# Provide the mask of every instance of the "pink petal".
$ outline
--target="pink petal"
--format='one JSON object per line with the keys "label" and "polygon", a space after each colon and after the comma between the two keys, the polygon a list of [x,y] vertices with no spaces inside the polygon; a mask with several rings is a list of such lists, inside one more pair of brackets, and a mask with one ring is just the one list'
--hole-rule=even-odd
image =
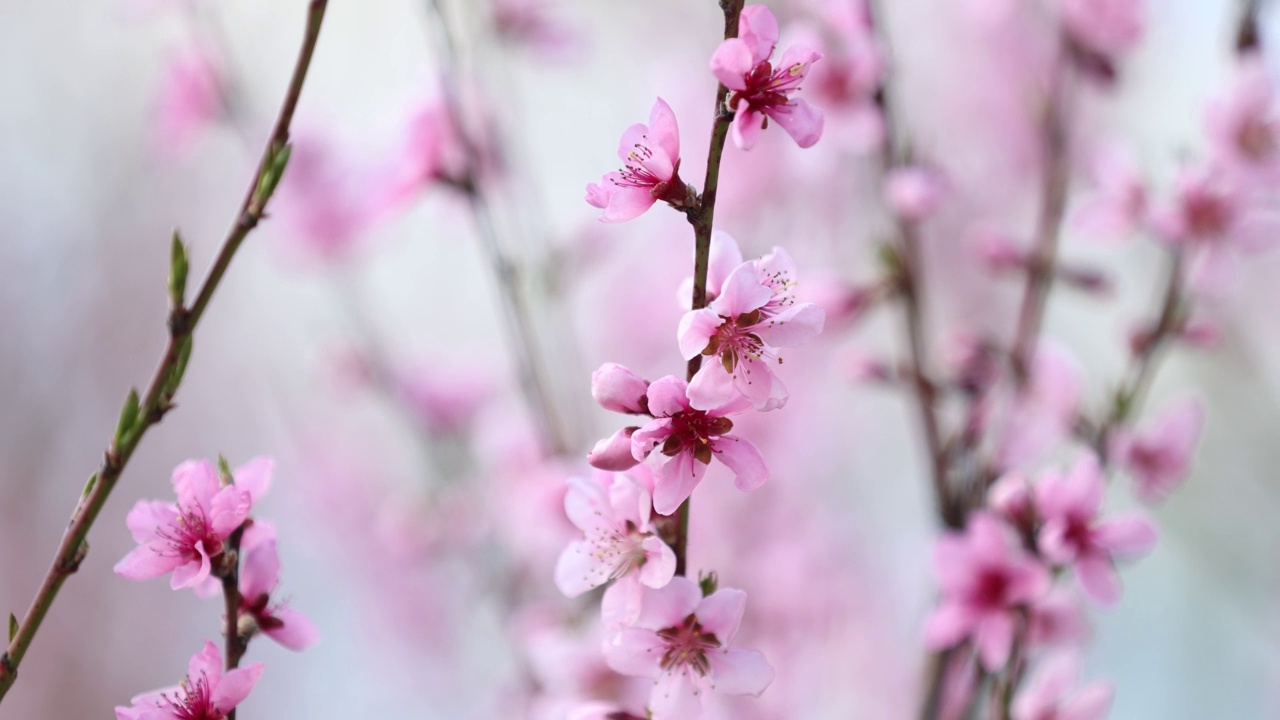
{"label": "pink petal", "polygon": [[617,152],[618,156],[624,163],[628,162],[637,145],[645,144],[645,140],[649,130],[647,126],[643,124],[638,123],[630,126],[624,131],[620,139]]}
{"label": "pink petal", "polygon": [[643,588],[633,572],[620,578],[606,589],[601,600],[601,622],[608,631],[618,631],[633,626],[639,618],[642,608]]}
{"label": "pink petal", "polygon": [[701,354],[707,347],[712,337],[716,335],[718,328],[726,321],[716,311],[708,308],[688,312],[682,318],[677,329],[679,349],[684,359],[688,360]]}
{"label": "pink petal", "polygon": [[813,303],[802,303],[792,306],[754,327],[753,331],[767,343],[776,347],[794,347],[804,344],[817,337],[822,331],[825,320],[825,310]]}
{"label": "pink petal", "polygon": [[680,142],[678,126],[676,116],[670,107],[662,98],[658,98],[651,111],[649,126],[649,139],[660,148],[673,163],[680,159]]}
{"label": "pink petal", "polygon": [[761,4],[754,4],[744,7],[740,14],[739,23],[739,36],[751,51],[751,69],[768,59],[772,53],[778,41],[779,33],[777,18],[768,6]]}
{"label": "pink petal", "polygon": [[725,283],[721,293],[709,307],[717,316],[734,317],[754,311],[766,305],[773,296],[772,289],[762,284],[757,271],[753,264],[748,262],[741,265],[730,274]]}
{"label": "pink petal", "polygon": [[650,629],[655,631],[680,625],[689,615],[695,613],[703,599],[701,590],[698,584],[684,576],[675,576],[665,587],[658,589],[647,589],[643,591],[642,612],[636,623],[638,627]]}
{"label": "pink petal", "polygon": [[606,663],[613,670],[623,675],[654,678],[661,674],[660,663],[666,644],[653,631],[637,628],[629,628],[620,631],[606,641],[603,646],[603,652]]}
{"label": "pink petal", "polygon": [[279,580],[280,563],[277,551],[276,541],[272,538],[258,544],[243,553],[244,559],[239,578],[239,589],[244,598],[253,599],[263,595],[268,595],[275,590]]}
{"label": "pink petal", "polygon": [[656,418],[669,417],[690,407],[687,398],[687,382],[671,374],[650,384],[647,397],[650,411]]}
{"label": "pink petal", "polygon": [[1007,662],[1012,645],[1014,633],[1014,621],[1007,611],[988,615],[980,621],[974,634],[974,641],[983,664],[988,670],[994,672],[1000,670]]}
{"label": "pink petal", "polygon": [[260,457],[252,460],[242,466],[235,469],[233,476],[236,487],[249,492],[251,506],[259,502],[270,487],[275,461],[269,457]]}
{"label": "pink petal", "polygon": [[652,511],[651,494],[645,486],[628,475],[614,475],[608,486],[608,501],[612,522],[619,528],[629,522],[642,532],[647,532]]}
{"label": "pink petal", "polygon": [[607,565],[593,554],[590,547],[584,541],[574,541],[567,546],[558,558],[554,573],[554,579],[557,589],[566,596],[571,598],[576,597],[607,582],[613,569],[612,565]]}
{"label": "pink petal", "polygon": [[808,44],[802,43],[795,43],[787,48],[774,64],[777,72],[786,71],[793,77],[798,77],[802,78],[806,76],[812,64],[823,58],[823,54]]}
{"label": "pink petal", "polygon": [[149,580],[173,571],[183,561],[179,556],[171,554],[160,555],[157,548],[147,545],[140,545],[134,549],[115,565],[113,569],[116,574],[131,580]]}
{"label": "pink petal", "polygon": [[737,394],[734,377],[725,370],[718,356],[704,359],[704,361],[688,387],[688,398],[692,407],[704,411],[719,407],[732,400]]}
{"label": "pink petal", "polygon": [[645,551],[645,562],[639,572],[639,579],[642,584],[651,588],[660,588],[666,586],[674,576],[676,565],[676,558],[673,550],[658,537],[648,537],[643,541],[642,546]]}
{"label": "pink petal", "polygon": [[731,644],[739,628],[745,612],[746,593],[738,589],[726,588],[718,590],[700,601],[695,611],[698,621],[704,630],[716,636],[723,648]]}
{"label": "pink petal", "polygon": [[203,541],[197,541],[194,547],[199,557],[199,561],[183,560],[174,570],[171,580],[171,588],[175,590],[195,586],[205,581],[210,576],[211,568],[210,559],[204,547]]}
{"label": "pink petal", "polygon": [[649,383],[625,367],[617,363],[605,363],[592,374],[591,390],[593,398],[600,406],[609,411],[630,414],[643,414],[642,402],[645,398]]}
{"label": "pink petal", "polygon": [[691,671],[669,670],[658,677],[650,694],[649,709],[652,714],[652,720],[682,720],[702,717],[700,697],[701,690],[698,686],[699,681]]}
{"label": "pink petal", "polygon": [[[634,460],[638,462],[647,458],[654,448],[663,443],[672,434],[670,418],[660,417],[633,431],[631,438],[631,450]],[[606,448],[602,448],[600,442],[592,452],[604,452]]]}
{"label": "pink petal", "polygon": [[144,501],[138,501],[126,517],[126,523],[135,542],[140,543],[146,543],[157,538],[157,529],[174,525],[179,515],[177,507],[173,504],[160,501]]}
{"label": "pink petal", "polygon": [[743,99],[738,105],[731,127],[731,136],[736,147],[745,151],[753,148],[763,127],[766,117],[763,113],[751,110],[747,102]]}
{"label": "pink petal", "polygon": [[220,681],[223,671],[223,657],[218,646],[210,641],[206,640],[204,645],[200,652],[195,655],[189,660],[187,677],[192,679],[207,677],[211,685],[215,685]]}
{"label": "pink petal", "polygon": [[746,90],[745,77],[755,66],[752,61],[751,50],[743,40],[738,38],[731,38],[723,41],[714,53],[710,61],[710,69],[719,82],[731,90]]}
{"label": "pink petal", "polygon": [[640,216],[657,202],[650,189],[645,187],[619,186],[614,188],[609,197],[608,204],[600,218],[602,222],[615,223],[628,221]]}
{"label": "pink petal", "polygon": [[1068,701],[1061,706],[1057,713],[1056,720],[1105,720],[1109,713],[1114,699],[1114,688],[1110,683],[1102,681],[1091,684],[1078,692]]}
{"label": "pink petal", "polygon": [[642,459],[643,455],[638,458],[634,456],[634,434],[638,428],[631,426],[620,429],[608,438],[600,440],[588,454],[587,461],[591,466],[600,470],[618,472],[627,470],[635,466]]}
{"label": "pink petal", "polygon": [[824,115],[820,109],[815,108],[802,98],[797,98],[784,105],[767,107],[765,111],[768,116],[775,121],[787,132],[800,148],[810,148],[820,139],[824,129]]}
{"label": "pink petal", "polygon": [[217,470],[213,464],[206,460],[189,460],[176,467],[172,476],[172,483],[178,498],[178,505],[183,508],[195,509],[199,508],[206,517],[211,512],[213,499],[220,489],[220,483]]}
{"label": "pink petal", "polygon": [[[757,410],[766,411],[777,409],[785,406],[788,396],[785,386],[775,375],[771,368],[772,362],[768,359],[758,358],[752,355],[740,355],[732,376],[734,388],[744,396],[748,398]],[[732,399],[732,395],[720,397],[720,405]]]}
{"label": "pink petal", "polygon": [[707,467],[695,459],[692,453],[684,451],[664,462],[659,472],[654,495],[654,510],[661,515],[672,515],[690,495],[701,479]]}
{"label": "pink petal", "polygon": [[743,256],[737,243],[729,233],[719,230],[714,230],[712,236],[707,279],[707,290],[709,295],[718,296],[722,289],[724,281],[735,268],[743,263]]}
{"label": "pink petal", "polygon": [[712,688],[717,692],[730,695],[747,695],[758,696],[772,683],[776,672],[761,652],[730,648],[711,652],[708,657],[711,667]]}
{"label": "pink petal", "polygon": [[616,185],[610,181],[610,176],[621,178],[619,173],[615,172],[605,176],[601,183],[588,183],[585,192],[585,199],[588,204],[599,209],[603,209],[607,208],[611,196]]}
{"label": "pink petal", "polygon": [[615,529],[616,523],[613,517],[613,508],[607,491],[601,484],[593,480],[579,477],[572,477],[567,481],[568,489],[565,495],[564,504],[566,515],[575,526],[586,533],[605,532]]}
{"label": "pink petal", "polygon": [[228,671],[213,690],[211,699],[214,707],[221,712],[226,713],[240,704],[248,695],[258,681],[264,668],[264,663],[256,662]]}
{"label": "pink petal", "polygon": [[1122,594],[1119,576],[1109,558],[1093,554],[1079,558],[1076,563],[1076,572],[1086,593],[1092,599],[1100,604],[1107,605],[1113,604],[1119,600]]}
{"label": "pink petal", "polygon": [[1114,553],[1130,557],[1141,556],[1151,551],[1157,542],[1158,534],[1156,526],[1144,513],[1136,512],[1124,516],[1114,517],[1099,523],[1093,530],[1092,537],[1095,543]]}
{"label": "pink petal", "polygon": [[220,490],[213,498],[208,516],[212,531],[220,538],[226,538],[244,523],[251,509],[252,499],[249,492],[235,485],[230,485]]}
{"label": "pink petal", "polygon": [[724,436],[711,441],[710,445],[717,458],[735,473],[735,486],[741,491],[752,491],[764,484],[768,477],[768,471],[761,453],[750,441],[732,436]]}
{"label": "pink petal", "polygon": [[944,649],[956,645],[972,631],[975,619],[971,611],[966,607],[959,604],[945,601],[932,612],[926,623],[924,641],[926,647],[935,650]]}
{"label": "pink petal", "polygon": [[315,645],[319,640],[319,630],[311,620],[302,614],[291,608],[280,608],[272,612],[272,616],[282,624],[278,626],[262,630],[265,634],[287,649],[299,652],[303,651]]}

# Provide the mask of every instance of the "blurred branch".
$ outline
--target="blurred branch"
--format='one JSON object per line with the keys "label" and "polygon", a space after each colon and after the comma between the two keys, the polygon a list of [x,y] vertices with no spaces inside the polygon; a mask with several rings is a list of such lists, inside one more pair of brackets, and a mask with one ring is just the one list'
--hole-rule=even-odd
{"label": "blurred branch", "polygon": [[[728,88],[721,83],[717,88],[714,121],[709,146],[704,188],[695,208],[689,209],[686,214],[695,236],[694,280],[691,309],[696,311],[707,306],[706,291],[711,242],[721,163],[728,133],[735,113],[726,107]],[[675,531],[673,548],[676,558],[676,574],[682,576],[687,574],[687,552],[690,505],[691,498],[687,498],[678,508],[675,515]],[[719,0],[724,18],[724,39],[738,37],[739,21],[745,0]],[[701,367],[702,355],[695,355],[687,364],[686,379],[691,381]]]}
{"label": "blurred branch", "polygon": [[235,221],[193,302],[188,307],[184,302],[187,268],[186,249],[175,233],[170,282],[172,305],[168,320],[169,341],[144,398],[140,402],[135,390],[129,395],[114,437],[97,472],[92,476],[72,514],[70,522],[51,565],[28,610],[0,660],[0,701],[14,684],[20,664],[65,581],[77,571],[89,548],[85,538],[145,433],[171,410],[191,353],[194,332],[241,244],[265,216],[266,208],[284,172],[289,154],[289,130],[311,62],[327,7],[327,0],[310,0],[304,38],[278,118]]}
{"label": "blurred branch", "polygon": [[1261,41],[1260,18],[1262,0],[1242,0],[1242,8],[1241,15],[1235,38],[1235,49],[1238,55],[1261,51]]}

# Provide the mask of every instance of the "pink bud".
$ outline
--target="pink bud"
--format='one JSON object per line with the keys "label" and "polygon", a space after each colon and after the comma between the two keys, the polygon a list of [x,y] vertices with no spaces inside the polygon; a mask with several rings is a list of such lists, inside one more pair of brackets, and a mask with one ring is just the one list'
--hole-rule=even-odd
{"label": "pink bud", "polygon": [[946,192],[946,183],[940,173],[930,168],[915,166],[894,168],[888,175],[885,186],[885,197],[889,206],[896,214],[904,219],[915,222],[924,220],[936,213],[940,206]]}
{"label": "pink bud", "polygon": [[616,363],[605,363],[592,374],[592,396],[604,408],[609,411],[631,414],[648,414],[646,394],[650,383],[641,378],[625,367]]}
{"label": "pink bud", "polygon": [[1035,511],[1032,502],[1031,487],[1025,476],[1017,472],[1011,472],[999,478],[989,489],[987,501],[990,508],[1019,528],[1029,529],[1034,525]]}
{"label": "pink bud", "polygon": [[639,461],[633,456],[631,436],[639,428],[633,426],[623,428],[610,437],[599,441],[590,452],[587,459],[591,466],[601,470],[620,472],[627,470],[637,465]]}

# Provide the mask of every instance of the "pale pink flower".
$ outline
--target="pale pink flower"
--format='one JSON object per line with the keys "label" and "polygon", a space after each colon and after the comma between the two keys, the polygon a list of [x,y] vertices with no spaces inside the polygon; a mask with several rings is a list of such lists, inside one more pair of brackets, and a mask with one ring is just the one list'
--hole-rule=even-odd
{"label": "pale pink flower", "polygon": [[279,216],[287,227],[290,241],[302,249],[307,256],[330,260],[347,257],[378,217],[388,209],[384,199],[370,190],[376,184],[371,182],[365,169],[357,164],[347,150],[331,139],[311,134],[299,133],[294,136],[289,163],[278,190],[275,207]]}
{"label": "pale pink flower", "polygon": [[821,332],[825,317],[824,309],[812,303],[796,303],[794,293],[796,282],[795,263],[784,249],[775,247],[770,254],[758,260],[743,263],[729,275],[715,300],[706,308],[689,312],[681,320],[678,333],[680,352],[687,360],[702,354],[708,356],[689,386],[689,400],[694,408],[705,410],[727,404],[739,393],[750,399],[758,410],[773,410],[785,405],[788,395],[785,387],[772,371],[771,365],[783,362],[774,348],[796,346],[811,340]]}
{"label": "pale pink flower", "polygon": [[717,79],[731,91],[725,105],[735,113],[731,130],[735,145],[740,149],[749,150],[770,119],[777,121],[801,148],[811,147],[821,137],[824,122],[822,112],[804,100],[791,97],[800,87],[812,64],[823,57],[816,49],[803,44],[791,45],[778,60],[777,70],[770,62],[779,37],[777,18],[766,5],[749,5],[741,11],[738,37],[724,40],[711,58],[710,67]]}
{"label": "pale pink flower", "polygon": [[1114,556],[1135,557],[1149,552],[1156,542],[1157,532],[1151,521],[1140,513],[1100,520],[1099,513],[1104,491],[1104,478],[1096,456],[1086,453],[1068,474],[1050,471],[1040,479],[1036,489],[1036,507],[1042,521],[1037,540],[1038,549],[1050,563],[1073,566],[1086,593],[1097,602],[1107,604],[1116,602],[1121,596],[1120,580],[1114,565]]}
{"label": "pale pink flower", "polygon": [[655,681],[648,708],[654,720],[691,720],[702,715],[702,696],[715,692],[730,695],[760,695],[774,679],[774,670],[761,653],[730,647],[745,611],[746,593],[735,589],[722,589],[704,598],[698,584],[684,577],[675,577],[663,589],[644,589],[641,614],[633,627],[621,630],[605,642],[604,651],[607,663],[620,674],[651,678]]}
{"label": "pale pink flower", "polygon": [[1169,407],[1143,429],[1121,429],[1112,437],[1110,449],[1112,456],[1127,469],[1134,479],[1137,496],[1145,502],[1156,502],[1164,499],[1183,481],[1189,471],[1194,451],[1202,430],[1204,421],[1204,408],[1198,399],[1188,398]]}
{"label": "pale pink flower", "polygon": [[1108,715],[1114,696],[1114,689],[1108,681],[1098,681],[1081,688],[1076,688],[1078,664],[1073,655],[1061,654],[1050,658],[1034,673],[1015,697],[1011,710],[1012,720],[1103,720]]}
{"label": "pale pink flower", "polygon": [[204,131],[225,117],[226,86],[222,71],[214,55],[198,44],[189,44],[170,53],[157,97],[155,128],[161,151],[174,156],[188,152]]}
{"label": "pale pink flower", "polygon": [[996,517],[985,512],[972,515],[964,533],[950,533],[940,538],[935,546],[934,563],[942,594],[941,603],[926,623],[925,644],[933,650],[954,646],[966,638],[971,638],[984,666],[991,671],[999,670],[1007,661],[1014,637],[1019,609],[1036,600],[1048,590],[1051,582],[1048,569],[1023,550],[1012,534]]}
{"label": "pale pink flower", "polygon": [[492,0],[491,20],[497,35],[506,42],[523,46],[548,59],[561,59],[567,57],[582,44],[581,39],[575,31],[555,17],[551,10],[551,4],[545,0]]}
{"label": "pale pink flower", "polygon": [[610,627],[621,627],[633,623],[640,610],[641,585],[656,588],[665,586],[674,575],[676,562],[674,552],[658,536],[652,522],[651,491],[635,479],[626,475],[600,472],[589,479],[571,477],[564,505],[567,516],[584,535],[584,539],[572,541],[560,556],[555,569],[555,584],[567,597],[575,597],[611,581],[618,581],[608,590],[604,622]]}
{"label": "pale pink flower", "polygon": [[493,377],[473,364],[469,367],[431,364],[416,367],[409,371],[400,371],[395,378],[395,388],[402,400],[430,433],[441,435],[460,435],[472,428],[476,418],[495,395]]}
{"label": "pale pink flower", "polygon": [[678,124],[674,113],[665,101],[658,97],[651,112],[649,125],[637,124],[628,128],[621,138],[618,154],[624,165],[620,170],[606,174],[600,183],[587,185],[587,203],[604,210],[599,219],[605,222],[622,222],[638,217],[660,200],[679,207],[687,201],[688,190],[678,173],[681,159]]}
{"label": "pale pink flower", "polygon": [[1276,112],[1274,81],[1270,75],[1263,58],[1257,54],[1247,54],[1240,59],[1233,83],[1227,95],[1210,105],[1207,120],[1212,155],[1228,173],[1246,182],[1259,181],[1273,185],[1280,180],[1280,124]]}
{"label": "pale pink flower", "polygon": [[1122,146],[1111,145],[1106,147],[1095,157],[1091,169],[1094,192],[1081,203],[1074,216],[1074,224],[1078,230],[1093,239],[1116,242],[1128,239],[1145,225],[1148,213],[1149,199],[1145,180],[1134,154]]}
{"label": "pale pink flower", "polygon": [[893,168],[886,177],[884,190],[885,200],[890,209],[902,219],[913,222],[920,222],[934,215],[942,205],[948,189],[945,177],[936,169],[924,166],[905,166]]}
{"label": "pale pink flower", "polygon": [[210,461],[188,461],[175,468],[172,481],[178,500],[177,504],[160,501],[139,501],[126,517],[126,523],[138,545],[114,567],[116,573],[131,580],[147,580],[172,572],[171,588],[198,588],[209,581],[216,563],[222,559],[226,540],[248,517],[253,505],[262,497],[270,483],[273,460],[260,458],[234,470],[235,483],[222,488],[217,468]]}
{"label": "pale pink flower", "polygon": [[1135,46],[1141,39],[1145,24],[1145,0],[1061,0],[1062,21],[1067,35],[1082,47],[1112,61],[1119,55]]}
{"label": "pale pink flower", "polygon": [[1022,466],[1035,460],[1070,435],[1078,416],[1084,390],[1084,373],[1077,359],[1064,346],[1049,340],[1042,340],[1033,355],[1029,383],[1014,403],[1007,421],[1007,432],[1000,451],[1001,468],[1006,469]]}
{"label": "pale pink flower", "polygon": [[1031,606],[1027,617],[1026,640],[1028,648],[1060,648],[1064,646],[1080,644],[1089,637],[1090,629],[1081,602],[1075,593],[1066,586],[1058,585],[1046,595]]}
{"label": "pale pink flower", "polygon": [[246,698],[257,682],[264,668],[263,663],[257,662],[224,672],[222,654],[214,643],[206,641],[204,649],[190,659],[187,676],[180,685],[136,696],[131,701],[132,707],[115,707],[117,720],[222,720]]}
{"label": "pale pink flower", "polygon": [[376,203],[378,213],[398,211],[437,183],[460,183],[467,172],[467,148],[464,141],[456,131],[447,108],[442,100],[434,99],[421,104],[410,116],[401,141],[388,168],[384,170],[386,186]]}
{"label": "pale pink flower", "polygon": [[241,541],[241,554],[243,561],[239,576],[239,589],[240,595],[239,618],[241,623],[252,621],[252,626],[291,651],[303,651],[319,641],[319,632],[312,621],[273,596],[279,583],[280,567],[275,529],[264,522],[253,522],[246,529]]}
{"label": "pale pink flower", "polygon": [[690,495],[701,479],[712,459],[717,458],[735,474],[735,485],[742,491],[754,490],[766,481],[768,472],[759,450],[749,441],[730,435],[734,425],[727,416],[745,411],[751,404],[746,398],[740,397],[724,405],[704,411],[693,408],[688,397],[689,385],[683,380],[674,376],[667,376],[652,383],[648,390],[648,407],[654,418],[632,434],[632,453],[637,460],[643,460],[657,448],[661,457],[653,499],[655,511],[668,516]]}
{"label": "pale pink flower", "polygon": [[869,152],[882,144],[885,134],[884,119],[877,101],[877,93],[882,83],[885,65],[883,51],[875,33],[866,0],[829,0],[822,5],[823,29],[829,31],[830,38],[819,43],[823,50],[823,62],[812,67],[806,85],[808,91],[820,100],[825,113],[834,121],[825,128],[828,138],[833,133],[838,144],[857,152]]}

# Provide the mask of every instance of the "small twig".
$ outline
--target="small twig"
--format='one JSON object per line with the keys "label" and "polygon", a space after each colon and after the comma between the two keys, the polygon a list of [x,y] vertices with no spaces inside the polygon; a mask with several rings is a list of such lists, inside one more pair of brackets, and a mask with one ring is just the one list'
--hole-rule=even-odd
{"label": "small twig", "polygon": [[68,527],[47,573],[0,662],[0,701],[14,684],[20,664],[66,579],[77,570],[89,547],[85,538],[145,433],[168,413],[189,359],[194,332],[242,242],[264,217],[267,205],[281,177],[288,154],[289,129],[309,69],[327,6],[327,0],[311,0],[303,43],[276,124],[234,222],[202,286],[189,308],[183,304],[182,288],[185,284],[185,250],[175,237],[175,275],[179,253],[182,258],[182,283],[171,277],[171,292],[175,301],[169,317],[169,340],[158,368],[140,405],[133,393],[115,437],[105,453],[104,460],[75,507]]}
{"label": "small twig", "polygon": [[[239,629],[239,611],[241,600],[239,585],[240,547],[246,524],[243,524],[229,536],[225,552],[231,560],[230,565],[221,579],[224,597],[225,625],[225,671],[236,669],[248,647],[248,638],[241,635]],[[232,708],[227,715],[227,720],[236,720],[236,709]]]}
{"label": "small twig", "polygon": [[1254,52],[1260,52],[1262,48],[1260,25],[1259,19],[1261,8],[1261,0],[1242,0],[1242,8],[1240,21],[1236,33],[1235,48],[1238,55]]}

